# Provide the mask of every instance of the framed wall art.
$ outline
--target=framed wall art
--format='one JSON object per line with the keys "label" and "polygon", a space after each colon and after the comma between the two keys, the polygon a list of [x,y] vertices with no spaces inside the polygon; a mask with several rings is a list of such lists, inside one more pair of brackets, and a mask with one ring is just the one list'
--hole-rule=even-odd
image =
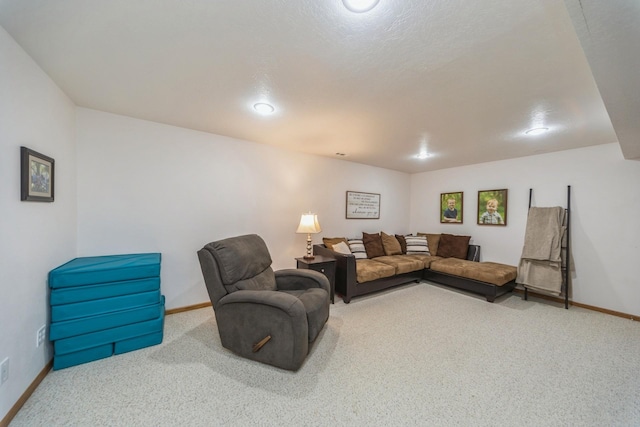
{"label": "framed wall art", "polygon": [[478,221],[478,225],[490,225],[507,226],[507,203],[508,189],[500,189],[498,190],[487,190],[478,192],[478,210],[477,215]]}
{"label": "framed wall art", "polygon": [[380,194],[363,192],[347,191],[346,194],[346,219],[380,219]]}
{"label": "framed wall art", "polygon": [[440,223],[450,223],[463,224],[463,192],[452,192],[450,193],[441,193],[440,210]]}
{"label": "framed wall art", "polygon": [[54,202],[54,171],[55,163],[54,159],[34,151],[25,147],[21,147],[21,201],[27,201]]}

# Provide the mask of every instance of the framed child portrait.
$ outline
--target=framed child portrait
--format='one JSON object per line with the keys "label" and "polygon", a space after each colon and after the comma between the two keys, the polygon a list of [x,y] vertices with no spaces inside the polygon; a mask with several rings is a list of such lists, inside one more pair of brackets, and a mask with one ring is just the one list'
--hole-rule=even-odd
{"label": "framed child portrait", "polygon": [[507,213],[508,189],[500,189],[498,190],[494,190],[478,191],[478,210],[477,215],[478,221],[478,225],[488,225],[507,226]]}
{"label": "framed child portrait", "polygon": [[451,193],[441,193],[440,214],[440,223],[450,223],[463,224],[463,192],[453,192]]}

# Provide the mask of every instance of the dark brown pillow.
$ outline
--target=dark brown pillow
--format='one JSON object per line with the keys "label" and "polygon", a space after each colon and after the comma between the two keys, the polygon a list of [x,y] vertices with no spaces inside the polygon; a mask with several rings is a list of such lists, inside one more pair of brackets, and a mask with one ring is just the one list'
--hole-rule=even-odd
{"label": "dark brown pillow", "polygon": [[406,254],[407,250],[406,240],[404,236],[395,234],[395,236],[399,243],[400,243],[402,254]]}
{"label": "dark brown pillow", "polygon": [[437,256],[448,258],[449,257],[462,259],[466,259],[468,250],[469,243],[471,236],[462,236],[447,234],[441,234],[438,246]]}
{"label": "dark brown pillow", "polygon": [[347,239],[343,237],[335,238],[329,238],[323,237],[323,242],[328,249],[333,250],[333,245],[339,243],[339,242],[343,242],[348,245]]}
{"label": "dark brown pillow", "polygon": [[367,255],[367,258],[373,258],[381,256],[385,256],[385,254],[381,237],[379,234],[371,234],[363,232],[363,241]]}

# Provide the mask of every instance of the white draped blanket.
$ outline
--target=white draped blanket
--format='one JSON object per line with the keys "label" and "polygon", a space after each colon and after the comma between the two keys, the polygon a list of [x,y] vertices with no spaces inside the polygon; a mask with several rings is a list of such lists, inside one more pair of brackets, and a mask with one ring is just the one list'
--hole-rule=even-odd
{"label": "white draped blanket", "polygon": [[540,208],[532,207],[529,211],[522,254],[518,269],[517,283],[522,284],[527,288],[557,295],[560,294],[563,281],[562,276],[562,241],[566,227],[563,226],[564,208],[560,207]]}

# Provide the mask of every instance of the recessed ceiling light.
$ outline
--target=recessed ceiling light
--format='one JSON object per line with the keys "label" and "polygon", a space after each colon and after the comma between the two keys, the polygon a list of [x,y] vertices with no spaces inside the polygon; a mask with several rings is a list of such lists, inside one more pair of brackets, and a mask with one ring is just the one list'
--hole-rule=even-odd
{"label": "recessed ceiling light", "polygon": [[274,112],[275,108],[271,105],[267,103],[264,103],[260,102],[253,105],[254,110],[261,114],[270,114]]}
{"label": "recessed ceiling light", "polygon": [[415,154],[415,158],[420,159],[425,159],[429,157],[430,155],[430,154],[426,152],[422,152],[416,155]]}
{"label": "recessed ceiling light", "polygon": [[368,11],[374,8],[379,2],[379,0],[343,0],[344,6],[349,10],[356,13],[363,13]]}
{"label": "recessed ceiling light", "polygon": [[525,132],[526,135],[531,135],[533,136],[542,134],[548,131],[550,129],[546,127],[540,127],[538,128],[534,128],[530,129]]}

